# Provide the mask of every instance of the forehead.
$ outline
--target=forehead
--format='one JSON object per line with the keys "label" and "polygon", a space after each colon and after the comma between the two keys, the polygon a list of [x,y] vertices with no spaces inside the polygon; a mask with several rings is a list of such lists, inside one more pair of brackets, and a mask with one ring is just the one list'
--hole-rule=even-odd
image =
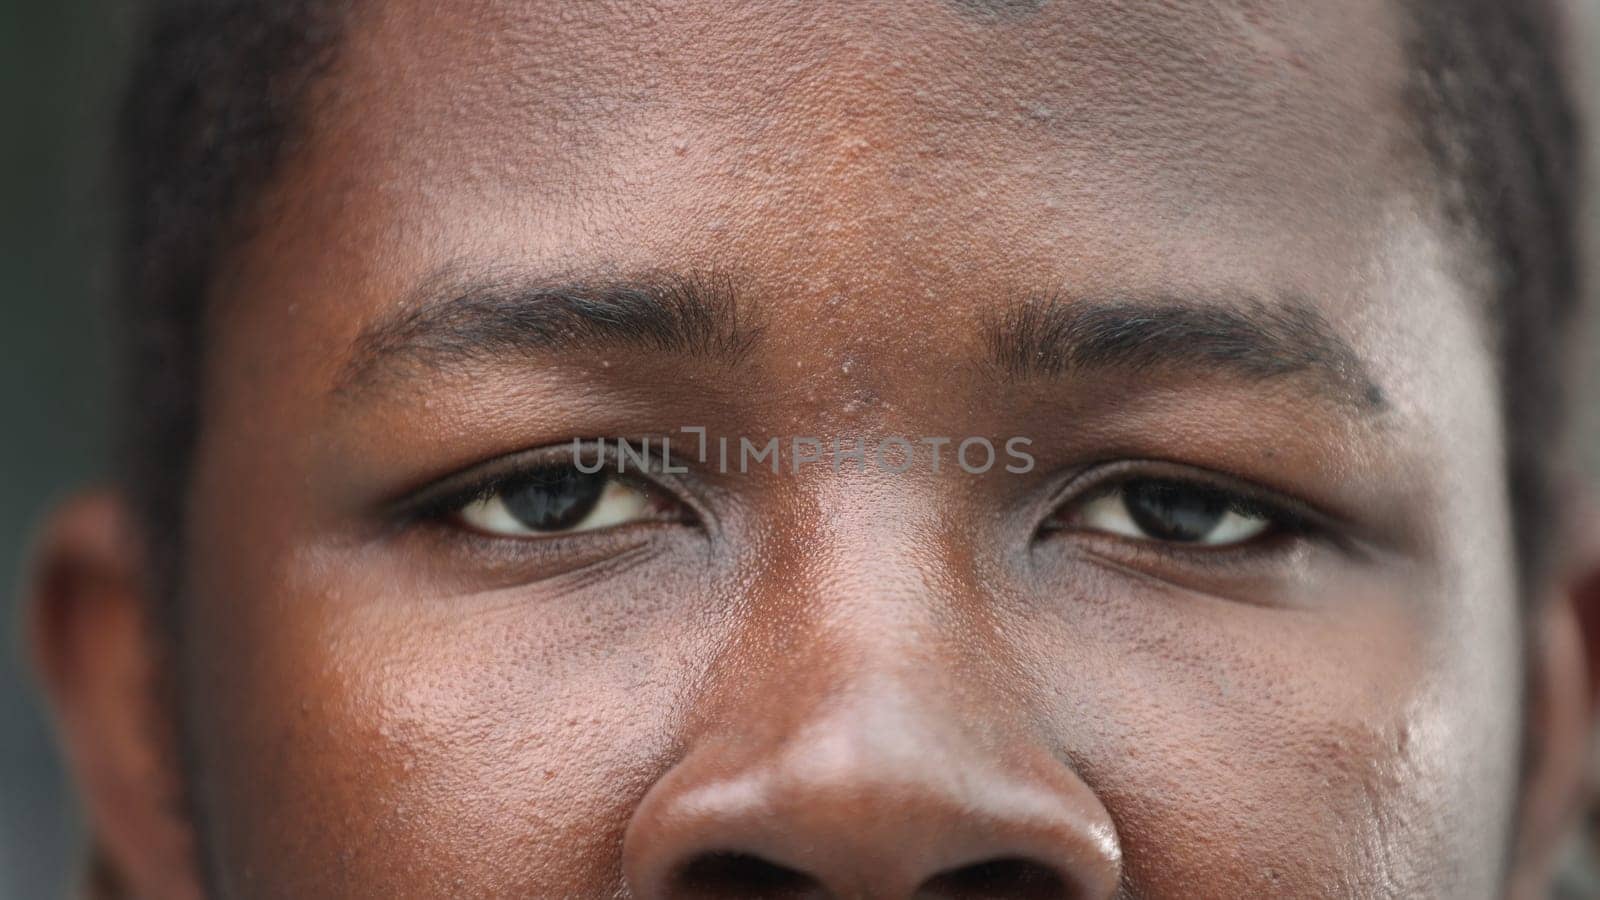
{"label": "forehead", "polygon": [[[365,331],[461,273],[523,270],[539,277],[603,271],[736,272],[772,331],[764,361],[783,377],[849,371],[845,392],[926,394],[949,371],[927,359],[981,356],[980,323],[1020,295],[1308,303],[1352,344],[1399,412],[1442,434],[1462,426],[1458,409],[1493,410],[1488,367],[1460,378],[1462,356],[1482,360],[1481,342],[1428,223],[1424,170],[1403,105],[1407,68],[1397,13],[1388,3],[1118,2],[980,3],[928,0],[870,3],[431,3],[389,0],[358,4],[337,63],[309,104],[309,127],[269,195],[262,225],[239,251],[208,351],[210,407],[260,409],[269,394],[286,426],[321,409]],[[1478,416],[1469,425],[1491,435],[1494,422]]]}
{"label": "forehead", "polygon": [[484,256],[558,265],[602,258],[619,265],[698,264],[757,268],[800,284],[817,277],[816,250],[825,241],[834,280],[915,260],[947,280],[1003,258],[1010,272],[1093,289],[1117,273],[1189,280],[1221,269],[1259,274],[1263,283],[1229,288],[1312,289],[1317,275],[1285,242],[1321,248],[1316,258],[1344,268],[1370,254],[1371,224],[1408,178],[1406,128],[1396,112],[1405,71],[1392,11],[1383,3],[987,3],[928,0],[876,3],[666,4],[430,3],[394,0],[363,5],[330,88],[317,106],[313,146],[295,173],[298,233],[310,222],[336,222],[332,235],[346,244],[406,249],[418,271],[395,270],[387,257],[367,275],[415,278],[430,268]]}
{"label": "forehead", "polygon": [[[1459,378],[1461,356],[1482,360],[1481,342],[1429,225],[1425,170],[1405,112],[1404,26],[1389,3],[1105,2],[992,3],[910,0],[876,3],[430,3],[390,0],[357,4],[338,62],[308,105],[310,125],[267,199],[268,213],[236,258],[209,349],[211,408],[260,408],[268,393],[286,425],[314,416],[367,331],[464,274],[518,270],[539,277],[600,272],[735,272],[775,336],[762,359],[785,379],[827,370],[850,373],[841,395],[925,392],[949,371],[927,359],[981,356],[980,324],[1020,296],[1308,304],[1351,344],[1399,411],[1437,435],[1462,426],[1457,409],[1493,410],[1488,367]],[[1468,426],[1492,433],[1493,421],[1478,416]]]}
{"label": "forehead", "polygon": [[[1198,156],[1211,164],[1270,158],[1272,137],[1348,151],[1361,142],[1346,126],[1384,106],[1398,72],[1398,30],[1385,4],[1367,0],[1347,4],[1059,2],[1030,6],[935,0],[891,0],[881,3],[590,3],[576,9],[562,3],[477,2],[443,5],[391,0],[366,5],[355,23],[348,77],[381,79],[383,94],[407,96],[404,107],[378,110],[394,124],[472,125],[476,138],[524,144],[554,125],[540,143],[588,143],[620,130],[636,139],[666,137],[650,127],[684,125],[748,137],[804,139],[851,125],[843,140],[900,138],[895,146],[973,150],[976,138],[989,156],[1002,132],[1007,150],[1104,151],[1107,140],[1137,159]],[[1265,134],[1218,141],[1226,125],[1268,127]]]}

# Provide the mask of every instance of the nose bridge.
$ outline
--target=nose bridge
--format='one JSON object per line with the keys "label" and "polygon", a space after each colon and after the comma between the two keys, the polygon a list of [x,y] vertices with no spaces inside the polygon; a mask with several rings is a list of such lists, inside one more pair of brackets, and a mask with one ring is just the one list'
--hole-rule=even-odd
{"label": "nose bridge", "polygon": [[951,628],[950,598],[930,595],[929,580],[904,560],[877,559],[874,566],[895,576],[875,583],[832,576],[809,582],[823,596],[752,597],[751,616],[759,620],[725,656],[700,700],[684,758],[646,794],[625,839],[625,866],[632,891],[644,898],[705,896],[924,897],[1111,897],[1121,874],[1114,825],[1092,791],[1057,757],[1015,698],[1003,696],[998,673]]}
{"label": "nose bridge", "polygon": [[[969,584],[943,552],[926,549],[906,525],[884,532],[882,511],[870,502],[829,502],[801,517],[812,521],[762,549],[763,564],[750,584],[739,620],[714,670],[710,700],[720,716],[753,714],[765,721],[773,697],[782,696],[784,718],[805,717],[810,704],[834,702],[853,689],[858,696],[866,683],[919,693],[951,680],[975,659],[946,637],[972,609]],[[727,707],[754,703],[758,709],[737,714]]]}
{"label": "nose bridge", "polygon": [[806,553],[805,559],[775,560],[753,587],[744,620],[714,669],[700,707],[721,729],[736,724],[734,737],[741,746],[795,747],[819,742],[859,761],[902,753],[917,735],[945,747],[959,746],[958,722],[974,733],[995,733],[1020,706],[993,693],[999,689],[997,648],[986,646],[991,629],[976,626],[976,587],[941,555],[920,551],[906,542],[886,540],[874,546],[853,545]]}

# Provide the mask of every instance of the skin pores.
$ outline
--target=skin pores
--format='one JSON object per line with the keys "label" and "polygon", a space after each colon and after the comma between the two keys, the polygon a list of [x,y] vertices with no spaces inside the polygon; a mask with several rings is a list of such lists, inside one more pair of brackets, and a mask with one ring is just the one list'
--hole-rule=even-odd
{"label": "skin pores", "polygon": [[[1410,135],[1398,12],[1385,4],[1051,3],[1036,9],[915,1],[875,4],[442,4],[366,3],[308,108],[308,142],[287,159],[214,292],[182,605],[182,719],[204,859],[219,896],[687,896],[796,888],[860,897],[962,896],[963,884],[1064,896],[1488,896],[1505,876],[1522,723],[1520,637],[1493,368],[1443,232],[1433,227],[1428,170]],[[576,438],[675,434],[684,425],[727,436],[1028,435],[1038,466],[1026,475],[808,469],[734,474],[695,464],[662,491],[686,512],[577,535],[506,538],[395,511],[431,483]],[[614,339],[532,342],[438,310],[471,297],[569,285],[660,285],[676,279],[716,284],[737,313],[741,353]],[[1201,550],[1105,532],[1077,519],[1099,485],[1138,475],[1192,481],[1304,511],[1310,526],[1241,547]],[[1302,366],[1242,366],[1194,341],[1146,358],[1072,356],[1054,371],[996,360],[996,336],[1041,308],[1063,323],[1088,310],[1143,310],[1182,323],[1233,322]],[[420,345],[358,367],[379,334]]]}

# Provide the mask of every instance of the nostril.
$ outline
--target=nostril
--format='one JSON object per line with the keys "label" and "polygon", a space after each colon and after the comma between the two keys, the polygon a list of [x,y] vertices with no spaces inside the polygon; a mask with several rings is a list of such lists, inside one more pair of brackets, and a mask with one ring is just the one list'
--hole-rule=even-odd
{"label": "nostril", "polygon": [[1065,881],[1054,868],[1028,859],[1007,857],[987,860],[939,873],[922,885],[915,896],[921,900],[941,900],[945,898],[988,898],[992,900],[1067,900],[1069,893]]}
{"label": "nostril", "polygon": [[682,867],[673,882],[672,897],[697,898],[753,898],[757,900],[808,900],[828,897],[827,892],[817,880],[797,870],[777,864],[751,854],[735,852],[714,852],[699,855]]}

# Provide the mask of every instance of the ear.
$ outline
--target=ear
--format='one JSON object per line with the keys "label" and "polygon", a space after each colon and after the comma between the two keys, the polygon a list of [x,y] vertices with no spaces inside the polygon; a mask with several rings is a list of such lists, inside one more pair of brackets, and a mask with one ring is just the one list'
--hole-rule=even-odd
{"label": "ear", "polygon": [[1587,497],[1571,533],[1573,550],[1532,615],[1529,638],[1527,746],[1521,830],[1511,897],[1547,897],[1551,878],[1571,832],[1591,804],[1592,745],[1600,699],[1600,513]]}
{"label": "ear", "polygon": [[132,897],[200,898],[192,832],[181,799],[181,774],[171,716],[164,697],[161,644],[152,628],[143,560],[125,504],[110,492],[85,495],[66,503],[46,521],[34,550],[27,592],[26,629],[35,668],[46,694],[69,765],[87,813],[100,862]]}

